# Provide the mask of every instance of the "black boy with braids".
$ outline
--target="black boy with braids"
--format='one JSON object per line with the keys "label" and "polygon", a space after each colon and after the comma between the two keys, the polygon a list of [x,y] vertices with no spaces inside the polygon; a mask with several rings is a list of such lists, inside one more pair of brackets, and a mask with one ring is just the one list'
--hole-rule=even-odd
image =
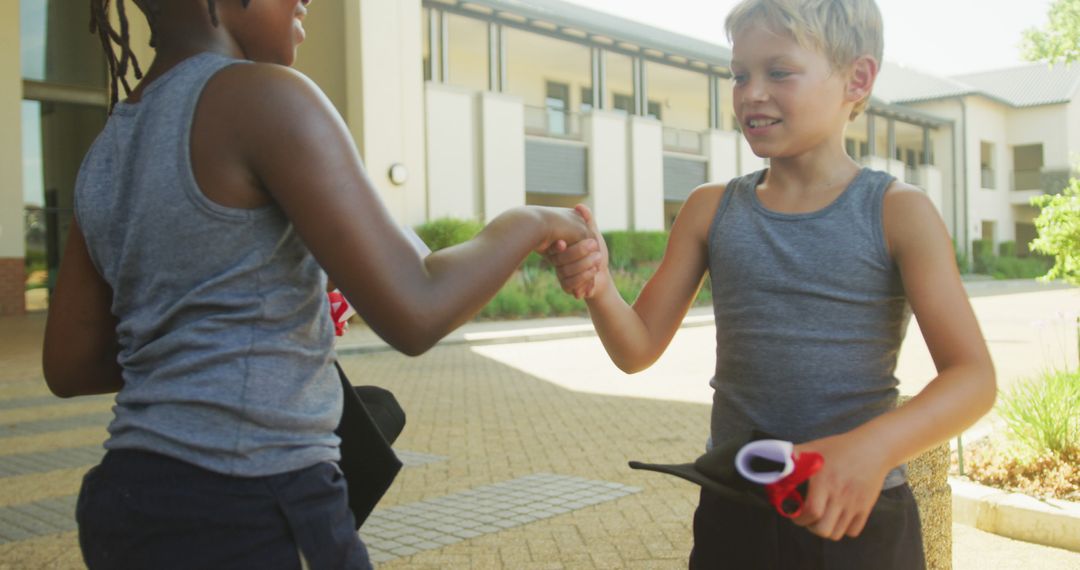
{"label": "black boy with braids", "polygon": [[110,24],[111,1],[91,0],[91,21],[109,60],[115,107],[82,164],[75,190],[76,212],[51,300],[43,349],[44,376],[51,391],[62,397],[118,391],[105,459],[85,477],[76,510],[82,554],[90,568],[301,568],[298,549],[311,568],[369,568],[347,504],[333,431],[341,417],[341,385],[333,364],[333,333],[325,290],[327,275],[384,341],[406,354],[419,355],[486,305],[530,251],[587,240],[599,248],[583,219],[573,209],[521,206],[499,214],[472,241],[423,256],[389,213],[366,172],[348,128],[324,93],[291,66],[305,34],[303,22],[310,0],[134,0],[153,28],[154,59],[137,85],[127,83],[127,72],[142,73],[131,47],[128,0],[115,0],[118,28]]}
{"label": "black boy with braids", "polygon": [[[98,34],[109,66],[111,87],[110,111],[119,99],[119,85],[123,86],[126,95],[131,95],[132,89],[127,78],[129,61],[133,69],[135,78],[141,80],[143,76],[136,56],[130,45],[129,25],[125,0],[116,0],[117,17],[120,27],[119,32],[113,27],[109,16],[110,0],[90,0],[91,15],[90,22],[90,32]],[[156,48],[154,33],[156,15],[159,11],[158,4],[159,0],[132,0],[141,9],[146,17],[151,33],[149,45]],[[215,27],[219,25],[217,14],[217,0],[206,0],[208,14],[212,23]],[[243,7],[247,7],[251,0],[240,0]],[[117,57],[113,44],[120,52],[120,58]]]}

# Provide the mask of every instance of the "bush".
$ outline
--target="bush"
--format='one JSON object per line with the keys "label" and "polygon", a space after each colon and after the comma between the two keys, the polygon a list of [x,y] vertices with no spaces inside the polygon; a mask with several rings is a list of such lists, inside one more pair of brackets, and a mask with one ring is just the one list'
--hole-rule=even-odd
{"label": "bush", "polygon": [[1080,179],[1072,178],[1061,194],[1039,196],[1031,199],[1032,205],[1041,209],[1035,223],[1038,236],[1030,245],[1031,250],[1050,256],[1055,262],[1044,279],[1059,279],[1075,285],[1080,285]]}
{"label": "bush", "polygon": [[1039,377],[1016,384],[1001,393],[997,407],[998,414],[1005,423],[1010,439],[1019,446],[1022,455],[1031,458],[1042,457],[1049,453],[1058,455],[1080,449],[1080,372],[1059,372],[1045,372]]}
{"label": "bush", "polygon": [[1042,277],[1050,268],[1051,262],[1044,258],[1035,256],[1023,258],[1011,257],[997,257],[986,260],[986,271],[996,279],[1032,279]]}
{"label": "bush", "polygon": [[1017,252],[1016,245],[1016,241],[1004,241],[999,244],[999,257],[1017,257],[1016,252]]}
{"label": "bush", "polygon": [[623,231],[610,231],[603,234],[609,253],[609,266],[613,269],[626,269],[634,265],[639,265],[661,261],[667,243],[668,233],[660,231],[643,232]]}
{"label": "bush", "polygon": [[483,229],[484,225],[476,221],[451,218],[440,218],[415,227],[416,233],[432,251],[436,251],[465,242],[473,238]]}
{"label": "bush", "polygon": [[984,274],[989,274],[989,262],[994,256],[993,241],[989,239],[972,240],[972,255],[974,259],[974,269],[975,273]]}

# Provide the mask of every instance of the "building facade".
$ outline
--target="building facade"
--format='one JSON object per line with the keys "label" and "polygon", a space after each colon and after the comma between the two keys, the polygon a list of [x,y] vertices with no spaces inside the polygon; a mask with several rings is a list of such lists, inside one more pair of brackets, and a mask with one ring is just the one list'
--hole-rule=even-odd
{"label": "building facade", "polygon": [[[708,181],[724,181],[766,165],[749,150],[733,119],[728,49],[557,0],[319,0],[304,23],[308,33],[296,66],[321,86],[346,121],[379,194],[399,223],[412,226],[444,216],[485,220],[519,204],[566,205],[585,202],[593,208],[603,229],[661,230],[667,228],[692,188]],[[69,217],[74,176],[83,154],[107,116],[106,72],[96,38],[86,33],[85,10],[61,10],[62,0],[21,0],[19,17],[3,19],[3,38],[20,42],[0,49],[0,111],[20,135],[6,139],[0,178],[0,314],[25,311],[25,258],[45,259],[44,288],[58,265]],[[844,145],[855,160],[923,187],[938,207],[962,250],[986,228],[982,220],[995,220],[995,235],[1003,240],[1024,235],[1015,221],[1029,215],[1018,201],[1042,188],[1002,191],[1006,205],[984,199],[970,182],[979,176],[980,140],[1001,141],[991,150],[1006,179],[1014,172],[1023,186],[1033,184],[1031,169],[1043,170],[1062,161],[1058,146],[1070,147],[1075,134],[1052,135],[1070,141],[1060,146],[1045,139],[1041,163],[1031,141],[1020,134],[1031,119],[993,101],[970,102],[965,117],[956,102],[876,95],[868,110],[850,125]],[[132,38],[145,65],[152,59],[146,27],[134,13]],[[1055,114],[1048,132],[1064,132]],[[973,132],[975,124],[998,133]]]}

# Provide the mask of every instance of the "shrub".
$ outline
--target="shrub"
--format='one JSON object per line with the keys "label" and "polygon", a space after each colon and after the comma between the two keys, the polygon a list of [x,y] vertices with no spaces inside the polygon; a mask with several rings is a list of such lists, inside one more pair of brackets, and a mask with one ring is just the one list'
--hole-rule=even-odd
{"label": "shrub", "polygon": [[441,218],[423,224],[415,228],[416,233],[433,252],[441,249],[462,243],[476,236],[484,226],[479,222],[472,220],[466,220],[451,218]]}
{"label": "shrub", "polygon": [[1016,241],[1004,241],[999,244],[999,250],[998,252],[1000,257],[1017,257],[1016,252],[1017,252],[1016,245]]}
{"label": "shrub", "polygon": [[1004,257],[989,258],[986,262],[986,271],[996,279],[1032,279],[1044,276],[1051,266],[1051,262],[1044,258],[1036,256],[1026,257],[1027,258]]}
{"label": "shrub", "polygon": [[982,274],[989,274],[989,262],[994,256],[993,245],[993,241],[989,239],[972,240],[972,255],[974,259],[974,272]]}
{"label": "shrub", "polygon": [[1065,189],[1059,194],[1039,196],[1031,200],[1032,205],[1041,208],[1040,213],[1034,222],[1039,236],[1031,244],[1031,250],[1053,257],[1054,264],[1046,275],[1045,279],[1059,279],[1075,285],[1080,285],[1080,179],[1072,178]]}
{"label": "shrub", "polygon": [[1002,392],[997,405],[998,414],[1005,423],[1010,439],[1019,445],[1022,455],[1032,459],[1048,454],[1060,454],[1080,449],[1080,372],[1045,372],[1039,377],[1021,382]]}
{"label": "shrub", "polygon": [[633,265],[638,265],[661,261],[667,243],[668,233],[660,231],[641,232],[629,231],[610,231],[603,234],[609,253],[609,266],[613,269],[626,269]]}

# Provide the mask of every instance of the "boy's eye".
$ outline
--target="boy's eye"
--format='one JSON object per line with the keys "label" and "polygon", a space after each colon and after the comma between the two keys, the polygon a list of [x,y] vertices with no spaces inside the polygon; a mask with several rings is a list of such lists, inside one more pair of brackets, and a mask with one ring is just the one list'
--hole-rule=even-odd
{"label": "boy's eye", "polygon": [[769,73],[770,78],[777,79],[782,79],[787,77],[791,75],[791,72],[778,70],[774,70]]}
{"label": "boy's eye", "polygon": [[746,74],[735,74],[732,78],[733,82],[737,84],[740,84],[746,81]]}

